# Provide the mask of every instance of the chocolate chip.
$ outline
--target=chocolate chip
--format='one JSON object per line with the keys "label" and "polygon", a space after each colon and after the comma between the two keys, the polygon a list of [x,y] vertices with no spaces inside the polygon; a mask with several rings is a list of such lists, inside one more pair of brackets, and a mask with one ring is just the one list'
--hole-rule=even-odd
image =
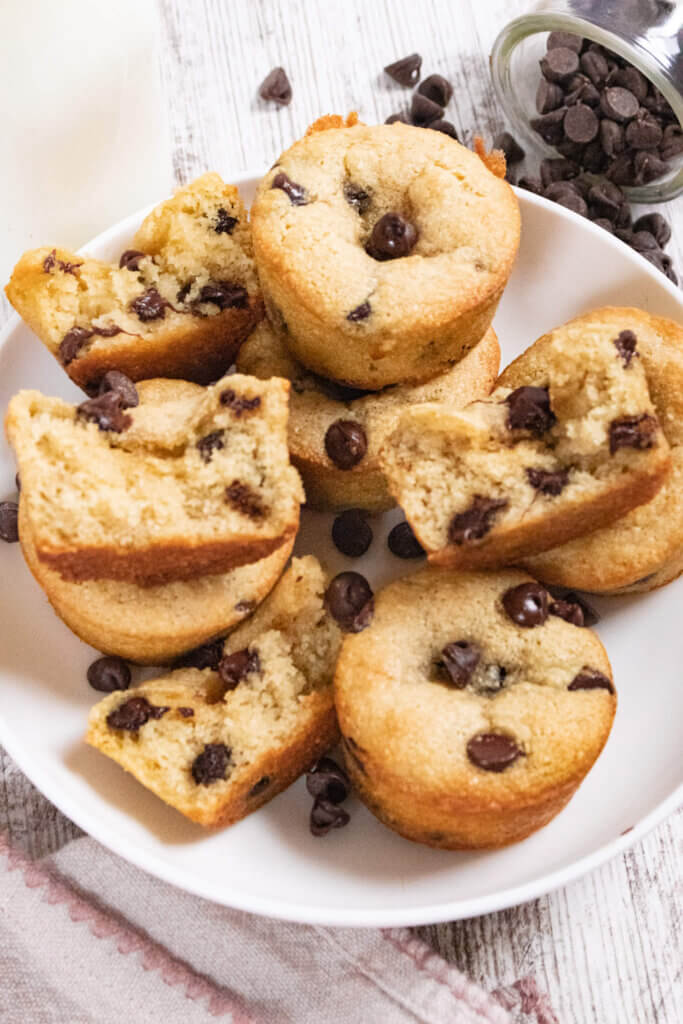
{"label": "chocolate chip", "polygon": [[324,596],[325,607],[344,632],[357,633],[363,630],[370,624],[374,611],[374,595],[365,576],[355,572],[343,572],[334,577],[328,586]]}
{"label": "chocolate chip", "polygon": [[605,155],[611,158],[622,153],[625,146],[625,136],[623,127],[616,122],[605,117],[600,123],[599,131],[600,143]]}
{"label": "chocolate chip", "polygon": [[75,272],[82,264],[80,263],[74,263],[57,259],[56,254],[56,249],[53,249],[49,255],[43,260],[43,271],[49,274],[56,265],[65,273],[71,274],[76,277]]}
{"label": "chocolate chip", "polygon": [[117,370],[111,370],[106,372],[100,381],[98,391],[99,395],[111,392],[118,394],[122,409],[138,407],[139,402],[139,396],[134,383],[123,373]]}
{"label": "chocolate chip", "polygon": [[544,495],[549,496],[557,496],[562,492],[569,482],[569,469],[563,469],[552,471],[534,467],[528,467],[525,471],[529,483],[535,490]]}
{"label": "chocolate chip", "polygon": [[76,357],[85,344],[95,334],[92,329],[83,327],[75,326],[68,331],[64,336],[59,346],[58,352],[59,358],[64,366],[68,366]]}
{"label": "chocolate chip", "polygon": [[579,69],[579,57],[575,50],[561,46],[549,50],[540,62],[542,74],[549,81],[559,83],[568,81]]}
{"label": "chocolate chip", "polygon": [[373,533],[371,528],[367,521],[367,514],[361,509],[354,508],[344,511],[336,517],[333,523],[331,532],[332,540],[339,551],[346,556],[354,558],[360,557],[366,553],[372,543]]}
{"label": "chocolate chip", "polygon": [[585,147],[579,159],[585,171],[595,174],[603,173],[607,165],[608,159],[603,150],[599,140],[594,140]]}
{"label": "chocolate chip", "polygon": [[[596,610],[587,601],[584,596],[574,591],[570,591],[565,588],[549,585],[547,589],[555,599],[554,603],[562,605],[578,606],[582,614],[583,621],[580,625],[591,626],[600,621],[600,617]],[[559,612],[553,610],[552,603],[549,610],[551,614],[559,614]]]}
{"label": "chocolate chip", "polygon": [[667,172],[668,168],[668,164],[660,159],[656,153],[641,150],[636,153],[633,162],[634,176],[636,184],[648,183],[657,179]]}
{"label": "chocolate chip", "polygon": [[635,117],[639,109],[639,104],[637,99],[629,90],[619,86],[610,86],[603,91],[600,101],[600,108],[606,117],[618,122],[626,122]]}
{"label": "chocolate chip", "polygon": [[123,252],[119,261],[119,268],[123,268],[136,273],[139,269],[140,260],[146,257],[145,253],[141,251],[132,249],[128,249]]}
{"label": "chocolate chip", "polygon": [[624,194],[616,184],[608,181],[602,181],[595,184],[589,189],[588,198],[591,205],[591,209],[600,215],[613,220],[620,209],[626,201]]}
{"label": "chocolate chip", "polygon": [[469,544],[484,537],[492,529],[497,512],[507,507],[508,503],[507,499],[495,499],[480,495],[475,495],[470,506],[464,511],[454,515],[449,525],[448,536],[450,543],[458,545]]}
{"label": "chocolate chip", "polygon": [[416,84],[419,80],[422,61],[421,55],[414,53],[384,67],[384,71],[395,81],[401,85],[408,87]]}
{"label": "chocolate chip", "polygon": [[628,124],[625,130],[625,141],[635,149],[644,150],[656,148],[662,140],[663,134],[660,123],[651,115],[643,117],[639,116]]}
{"label": "chocolate chip", "polygon": [[249,799],[255,798],[263,793],[270,786],[271,780],[270,776],[266,775],[263,776],[252,786],[247,795]]}
{"label": "chocolate chip", "polygon": [[469,681],[481,658],[481,651],[477,646],[466,641],[456,641],[445,646],[441,652],[439,663],[448,676],[453,686],[459,689],[463,689]]}
{"label": "chocolate chip", "polygon": [[600,52],[590,50],[582,54],[579,61],[581,70],[590,80],[595,86],[599,86],[604,83],[609,72],[608,62]]}
{"label": "chocolate chip", "polygon": [[157,319],[163,319],[165,315],[165,310],[169,303],[163,298],[155,287],[151,287],[130,303],[130,309],[138,316],[141,321],[148,322]]}
{"label": "chocolate chip", "polygon": [[567,92],[565,96],[565,105],[570,106],[580,103],[586,104],[590,107],[598,107],[600,99],[600,93],[596,86],[589,80],[585,76],[580,74],[571,79],[567,86]]}
{"label": "chocolate chip", "polygon": [[45,273],[50,273],[55,266],[57,261],[56,258],[56,249],[53,249],[48,255],[48,256],[44,258],[42,266]]}
{"label": "chocolate chip", "polygon": [[316,384],[317,388],[330,398],[335,401],[348,404],[371,393],[366,390],[355,388],[327,378],[315,377]]}
{"label": "chocolate chip", "polygon": [[249,299],[247,290],[241,285],[225,281],[220,281],[205,285],[201,289],[195,303],[208,303],[217,305],[220,310],[231,308],[248,308]]}
{"label": "chocolate chip", "polygon": [[398,213],[391,212],[382,216],[374,225],[369,239],[366,245],[366,252],[374,259],[381,261],[404,257],[411,252],[417,241],[418,233],[415,227],[411,222],[407,221]]}
{"label": "chocolate chip", "polygon": [[508,408],[507,425],[509,429],[519,429],[526,430],[536,437],[540,437],[556,423],[556,417],[551,408],[548,388],[532,386],[521,386],[510,393],[504,401]]}
{"label": "chocolate chip", "polygon": [[293,182],[284,172],[280,172],[274,178],[271,185],[271,189],[280,189],[288,196],[292,205],[302,206],[308,204],[308,200],[306,197],[306,193],[303,187],[297,183]]}
{"label": "chocolate chip", "polygon": [[131,672],[129,666],[122,658],[114,656],[104,656],[94,661],[87,670],[87,679],[91,687],[100,692],[109,693],[129,688],[131,681]]}
{"label": "chocolate chip", "polygon": [[552,145],[561,142],[563,138],[563,122],[566,111],[566,107],[562,106],[539,117],[531,120],[530,125],[534,131],[541,136],[543,140]]}
{"label": "chocolate chip", "polygon": [[583,609],[578,603],[560,599],[550,603],[549,608],[549,613],[566,621],[578,627],[584,627],[585,625]]}
{"label": "chocolate chip", "polygon": [[257,651],[245,648],[231,654],[227,654],[222,657],[218,665],[218,672],[227,690],[232,692],[250,673],[258,673],[261,668],[260,658]]}
{"label": "chocolate chip", "polygon": [[522,755],[522,751],[513,738],[505,734],[497,733],[480,733],[471,738],[467,744],[467,754],[470,761],[478,767],[488,771],[501,772]]}
{"label": "chocolate chip", "polygon": [[546,188],[551,184],[562,181],[566,181],[577,176],[579,172],[579,166],[575,162],[565,158],[544,158],[540,164],[540,172],[542,184]]}
{"label": "chocolate chip", "polygon": [[638,416],[628,416],[613,420],[609,427],[609,441],[610,453],[614,454],[621,448],[633,448],[639,450],[649,449],[653,446],[658,429],[658,422],[652,415],[643,414]]}
{"label": "chocolate chip", "polygon": [[275,102],[278,106],[286,106],[291,102],[292,96],[292,88],[288,77],[283,67],[275,67],[268,74],[259,87],[259,95],[263,100]]}
{"label": "chocolate chip", "polygon": [[176,296],[178,303],[184,303],[192,287],[192,282],[186,282],[178,291]]}
{"label": "chocolate chip", "polygon": [[152,705],[145,697],[132,697],[108,714],[106,721],[108,726],[113,729],[137,733],[149,720],[160,719],[170,708]]}
{"label": "chocolate chip", "polygon": [[326,452],[328,457],[339,469],[350,470],[363,459],[367,451],[367,437],[362,425],[356,421],[339,419],[330,425],[326,432],[324,442]]}
{"label": "chocolate chip", "polygon": [[525,628],[531,628],[542,625],[548,617],[549,605],[549,595],[547,590],[540,584],[536,582],[527,582],[508,589],[502,596],[502,603],[505,611],[509,618],[518,625]]}
{"label": "chocolate chip", "polygon": [[505,157],[507,164],[514,164],[523,160],[525,156],[525,152],[510,132],[504,131],[494,138],[493,147],[502,151]]}
{"label": "chocolate chip", "polygon": [[565,31],[557,30],[550,33],[547,39],[547,50],[551,50],[560,47],[574,50],[577,54],[581,53],[583,45],[583,39],[579,36]]}
{"label": "chocolate chip", "polygon": [[202,752],[196,757],[191,766],[191,773],[196,785],[209,785],[217,781],[226,779],[228,768],[232,759],[232,749],[222,743],[207,743]]}
{"label": "chocolate chip", "polygon": [[617,337],[613,341],[618,353],[623,360],[624,366],[628,367],[633,357],[637,355],[637,337],[633,331],[627,329],[621,331]]}
{"label": "chocolate chip", "polygon": [[237,419],[241,418],[242,414],[252,411],[259,408],[261,404],[261,397],[258,395],[250,398],[238,394],[232,389],[227,388],[221,392],[219,399],[221,405],[230,409]]}
{"label": "chocolate chip", "polygon": [[517,186],[538,195],[542,194],[543,190],[543,186],[540,179],[529,176],[521,176],[518,181]]}
{"label": "chocolate chip", "polygon": [[225,490],[225,501],[238,512],[254,520],[262,519],[266,514],[266,509],[259,495],[254,492],[246,483],[235,479]]}
{"label": "chocolate chip", "polygon": [[420,127],[426,127],[432,122],[442,118],[444,112],[443,107],[417,92],[413,96],[411,103],[410,112],[411,119],[413,124]]}
{"label": "chocolate chip", "polygon": [[77,418],[96,423],[101,431],[108,432],[121,433],[131,425],[133,419],[124,412],[124,401],[120,393],[112,390],[102,393],[96,397],[85,401],[78,406],[76,410]]}
{"label": "chocolate chip", "polygon": [[372,200],[370,192],[363,188],[351,182],[347,181],[344,185],[343,190],[344,197],[349,204],[356,209],[360,215],[364,214],[370,207]]}
{"label": "chocolate chip", "polygon": [[182,655],[176,659],[173,665],[174,668],[195,668],[200,670],[209,669],[217,671],[223,654],[224,639],[220,638],[202,645]]}
{"label": "chocolate chip", "polygon": [[563,103],[564,99],[564,92],[562,88],[555,83],[549,82],[544,78],[541,77],[536,94],[536,108],[539,114],[545,114],[560,107]]}
{"label": "chocolate chip", "polygon": [[224,430],[216,430],[199,439],[195,444],[203,461],[208,464],[212,459],[214,450],[220,450],[224,448]]}
{"label": "chocolate chip", "polygon": [[215,233],[220,234],[224,233],[230,235],[239,222],[238,218],[231,216],[224,207],[218,207],[215,220],[212,226]]}
{"label": "chocolate chip", "polygon": [[453,92],[453,88],[450,82],[445,78],[438,74],[432,74],[423,80],[418,87],[418,93],[424,96],[441,107],[445,107],[451,99]]}
{"label": "chocolate chip", "polygon": [[319,798],[314,803],[310,813],[310,832],[317,837],[325,836],[330,830],[346,826],[350,819],[348,812],[338,805]]}
{"label": "chocolate chip", "polygon": [[2,501],[0,504],[0,540],[9,543],[15,543],[19,541],[18,522],[18,503],[11,501]]}
{"label": "chocolate chip", "polygon": [[672,268],[671,261],[667,255],[660,250],[654,251],[645,251],[640,254],[654,265],[657,269],[666,274],[666,276],[676,284],[678,283],[676,275]]}
{"label": "chocolate chip", "polygon": [[637,219],[634,225],[634,231],[649,231],[655,238],[658,245],[662,247],[666,246],[670,239],[671,235],[671,229],[669,224],[661,214],[655,213],[650,213],[642,216]]}
{"label": "chocolate chip", "polygon": [[586,202],[583,198],[576,190],[571,188],[569,182],[556,182],[547,187],[543,193],[544,197],[550,199],[554,202],[566,208],[571,210],[581,216],[587,216],[588,211],[588,207]]}
{"label": "chocolate chip", "polygon": [[109,326],[93,328],[93,334],[106,338],[115,336],[121,333],[126,333],[117,325],[114,324]]}
{"label": "chocolate chip", "polygon": [[607,168],[606,173],[609,180],[619,185],[623,185],[628,187],[635,184],[635,177],[634,162],[629,153],[622,153],[610,162]]}
{"label": "chocolate chip", "polygon": [[427,127],[431,130],[438,131],[449,136],[457,141],[458,139],[458,135],[454,125],[450,121],[442,119],[437,119],[429,124]]}
{"label": "chocolate chip", "polygon": [[580,690],[607,689],[610,693],[614,693],[614,687],[610,679],[602,673],[585,665],[568,686],[568,690],[573,691]]}
{"label": "chocolate chip", "polygon": [[359,322],[368,318],[371,313],[371,306],[368,300],[349,312],[346,318],[348,322]]}
{"label": "chocolate chip", "polygon": [[609,84],[623,87],[632,93],[641,103],[648,93],[648,83],[646,78],[634,67],[629,65],[625,67],[617,69],[609,75]]}
{"label": "chocolate chip", "polygon": [[424,557],[425,553],[424,549],[417,539],[411,526],[407,521],[403,521],[394,526],[389,533],[387,539],[387,545],[392,554],[399,558],[406,559],[411,559]]}
{"label": "chocolate chip", "polygon": [[398,112],[400,113],[395,113],[388,116],[385,121],[385,124],[391,124],[398,123],[411,124],[410,118],[408,116],[405,112]]}
{"label": "chocolate chip", "polygon": [[324,756],[319,759],[309,770],[306,775],[306,786],[309,793],[315,798],[320,798],[333,804],[338,804],[344,801],[350,793],[351,785],[347,773],[332,758]]}
{"label": "chocolate chip", "polygon": [[586,104],[581,102],[569,107],[564,118],[563,125],[566,136],[571,141],[582,144],[587,144],[597,137],[599,129],[599,121],[592,108]]}
{"label": "chocolate chip", "polygon": [[664,127],[663,137],[659,152],[661,158],[666,161],[671,160],[683,152],[683,132],[679,124],[671,124]]}

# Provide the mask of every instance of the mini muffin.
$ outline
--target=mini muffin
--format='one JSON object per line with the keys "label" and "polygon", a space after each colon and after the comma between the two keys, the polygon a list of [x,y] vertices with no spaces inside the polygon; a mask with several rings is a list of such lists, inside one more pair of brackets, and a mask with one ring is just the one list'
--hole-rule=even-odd
{"label": "mini muffin", "polygon": [[172,377],[207,383],[220,377],[230,367],[240,343],[262,313],[246,210],[234,186],[226,185],[217,174],[205,174],[156,207],[145,219],[129,247],[114,264],[49,246],[26,252],[17,263],[6,291],[10,302],[77,384],[92,393],[107,370],[119,370],[135,381],[157,377]]}
{"label": "mini muffin", "polygon": [[292,538],[267,557],[221,574],[206,575],[189,580],[144,587],[122,581],[96,580],[77,583],[65,580],[37,558],[29,524],[20,501],[19,527],[22,550],[29,568],[57,614],[79,638],[105,654],[116,655],[141,664],[163,664],[190,650],[226,634],[251,614],[277,582],[289,558],[294,542]]}
{"label": "mini muffin", "polygon": [[652,402],[636,336],[626,322],[605,325],[599,314],[558,328],[538,340],[506,370],[493,394],[458,411],[431,403],[406,410],[382,451],[381,460],[390,488],[433,562],[465,568],[493,567],[510,564],[608,524],[653,498],[664,482],[671,466],[669,447]]}
{"label": "mini muffin", "polygon": [[152,792],[193,821],[205,826],[229,825],[262,806],[298,778],[338,738],[331,679],[340,641],[339,629],[324,607],[325,575],[316,559],[310,556],[293,560],[291,567],[252,618],[237,629],[226,642],[214,668],[185,668],[143,684],[132,691],[112,693],[91,709],[86,740],[131,773]]}
{"label": "mini muffin", "polygon": [[420,385],[401,385],[370,393],[358,392],[318,377],[296,362],[267,321],[263,319],[243,345],[238,356],[237,365],[240,371],[265,379],[275,375],[291,381],[288,435],[291,459],[302,476],[308,506],[325,509],[359,507],[373,512],[387,509],[394,503],[379,464],[379,451],[402,411],[418,402],[437,401],[456,409],[475,399],[489,394],[498,371],[500,350],[492,327],[463,359],[445,372]]}
{"label": "mini muffin", "polygon": [[[530,572],[547,582],[597,593],[624,592],[644,592],[666,584],[683,572],[683,326],[671,320],[653,316],[634,308],[608,307],[574,320],[570,325],[577,336],[586,330],[600,330],[613,336],[628,328],[637,340],[637,351],[646,373],[654,407],[671,450],[671,469],[662,487],[652,500],[632,510],[610,526],[597,530],[524,561]],[[515,388],[522,373],[518,364],[514,363],[501,375],[501,384]]]}
{"label": "mini muffin", "polygon": [[518,571],[458,574],[432,567],[389,585],[375,597],[374,618],[362,632],[344,637],[335,675],[335,699],[348,772],[359,795],[377,817],[403,836],[432,846],[453,849],[499,847],[522,839],[547,823],[566,805],[602,750],[610,731],[617,704],[608,658],[598,638],[589,629],[573,624],[575,605],[553,601],[544,587]]}
{"label": "mini muffin", "polygon": [[482,338],[491,322],[517,252],[520,230],[518,202],[507,182],[494,174],[480,157],[442,133],[401,124],[368,126],[356,123],[353,116],[345,123],[338,117],[322,118],[278,160],[262,181],[251,214],[255,258],[268,314],[294,357],[313,372],[351,386],[372,390],[399,383],[420,383],[443,372]]}

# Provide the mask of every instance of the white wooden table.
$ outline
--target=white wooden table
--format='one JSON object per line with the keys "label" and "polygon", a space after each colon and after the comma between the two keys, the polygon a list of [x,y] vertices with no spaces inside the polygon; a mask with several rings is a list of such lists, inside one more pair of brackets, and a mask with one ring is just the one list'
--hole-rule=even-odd
{"label": "white wooden table", "polygon": [[[524,0],[354,0],[159,0],[163,27],[162,78],[169,111],[174,174],[180,184],[211,168],[229,178],[250,171],[260,172],[321,113],[357,111],[368,122],[381,121],[405,104],[408,92],[391,84],[381,72],[384,65],[415,50],[423,55],[423,73],[441,72],[454,84],[454,96],[447,113],[466,142],[475,130],[489,140],[504,126],[488,76],[488,54],[494,37],[505,22],[531,5]],[[548,992],[551,1009],[537,1011],[538,1024],[598,1022],[604,1024],[673,1024],[683,1019],[681,884],[680,864],[683,836],[683,812],[678,812],[629,852],[568,887],[522,907],[468,921],[422,929],[422,934],[459,967],[490,989],[528,976]],[[0,828],[35,858],[50,853],[80,832],[41,796],[0,749]],[[282,110],[260,102],[255,91],[266,73],[277,64],[285,65],[293,85],[293,103]],[[683,269],[683,197],[662,210],[675,227],[670,250],[679,275]]]}

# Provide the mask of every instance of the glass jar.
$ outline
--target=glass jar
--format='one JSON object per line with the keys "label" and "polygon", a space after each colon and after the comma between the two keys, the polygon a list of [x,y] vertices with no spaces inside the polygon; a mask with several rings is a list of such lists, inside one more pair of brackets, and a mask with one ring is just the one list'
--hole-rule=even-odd
{"label": "glass jar", "polygon": [[[540,75],[539,61],[545,55],[547,34],[552,31],[567,31],[586,38],[620,55],[639,70],[664,96],[674,111],[679,123],[683,125],[683,2],[667,2],[663,0],[548,0],[536,5],[533,12],[514,19],[500,33],[494,43],[491,55],[491,73],[497,96],[516,134],[543,156],[557,156],[557,151],[545,143],[530,127],[530,121],[537,116],[535,97]],[[683,192],[683,158],[680,154],[671,163],[671,170],[660,178],[647,184],[623,188],[632,202],[652,203],[671,199]]]}

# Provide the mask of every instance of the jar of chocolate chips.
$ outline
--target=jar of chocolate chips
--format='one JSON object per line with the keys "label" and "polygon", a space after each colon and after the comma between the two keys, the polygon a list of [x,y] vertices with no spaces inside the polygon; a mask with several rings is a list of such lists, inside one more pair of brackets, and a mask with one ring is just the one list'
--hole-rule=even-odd
{"label": "jar of chocolate chips", "polygon": [[578,178],[583,192],[591,181],[603,181],[623,191],[629,203],[651,203],[671,199],[683,192],[683,3],[660,0],[551,0],[509,23],[496,39],[490,60],[494,87],[516,137],[523,139],[528,155],[537,152],[545,172],[541,188]]}

